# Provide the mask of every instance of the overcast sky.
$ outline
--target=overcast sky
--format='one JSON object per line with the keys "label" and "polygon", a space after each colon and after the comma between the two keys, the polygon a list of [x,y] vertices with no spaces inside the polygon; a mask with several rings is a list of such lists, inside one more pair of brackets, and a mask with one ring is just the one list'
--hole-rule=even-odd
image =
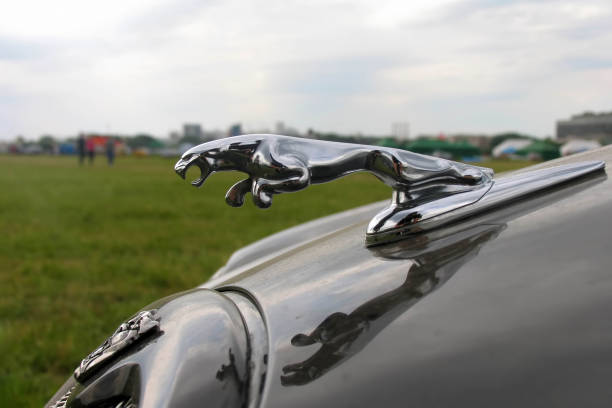
{"label": "overcast sky", "polygon": [[393,1],[267,0],[263,1],[127,0],[86,1],[82,0],[26,1],[4,1],[0,7],[0,139],[11,139],[18,134],[37,139],[41,134],[72,135],[82,130],[123,133],[148,132],[161,137],[185,122],[200,122],[205,129],[225,129],[233,122],[242,122],[246,129],[272,128],[278,119],[304,132],[309,126],[317,130],[374,134],[389,134],[392,121],[409,121],[412,133],[494,132],[515,130],[541,136],[554,134],[554,121],[585,110],[612,110],[612,1],[515,1],[493,0],[455,1],[407,0]]}

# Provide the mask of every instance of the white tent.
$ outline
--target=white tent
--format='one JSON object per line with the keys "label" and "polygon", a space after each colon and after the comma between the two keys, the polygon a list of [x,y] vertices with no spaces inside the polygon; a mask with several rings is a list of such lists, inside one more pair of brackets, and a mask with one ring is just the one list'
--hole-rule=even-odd
{"label": "white tent", "polygon": [[492,152],[493,157],[498,157],[512,155],[516,153],[519,150],[531,144],[534,140],[526,139],[508,139],[503,142],[494,148]]}
{"label": "white tent", "polygon": [[598,141],[590,140],[575,139],[569,141],[562,146],[560,150],[561,155],[565,156],[590,150],[595,149],[602,146]]}

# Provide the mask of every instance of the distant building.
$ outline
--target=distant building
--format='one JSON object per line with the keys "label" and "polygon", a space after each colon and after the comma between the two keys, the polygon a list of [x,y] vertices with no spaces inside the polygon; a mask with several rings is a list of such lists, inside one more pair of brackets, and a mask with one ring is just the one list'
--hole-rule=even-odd
{"label": "distant building", "polygon": [[230,126],[228,134],[230,136],[237,136],[243,134],[242,129],[242,125],[239,123],[237,123]]}
{"label": "distant building", "polygon": [[410,127],[409,122],[393,122],[391,132],[393,137],[400,142],[404,141],[408,141],[410,137]]}
{"label": "distant building", "polygon": [[203,133],[202,128],[200,124],[192,123],[187,123],[183,125],[183,137],[196,140],[201,140],[203,137]]}
{"label": "distant building", "polygon": [[[290,126],[288,126],[282,121],[277,121],[275,125],[274,132],[275,134],[280,135],[293,136],[297,137],[301,137],[300,133],[297,129]],[[258,132],[256,133],[260,133],[262,132]]]}
{"label": "distant building", "polygon": [[171,131],[169,134],[169,139],[174,143],[178,142],[181,139],[182,135],[177,131]]}
{"label": "distant building", "polygon": [[283,121],[277,121],[275,125],[275,134],[282,135],[284,135],[286,130],[285,125]]}
{"label": "distant building", "polygon": [[579,115],[575,115],[570,119],[557,121],[556,127],[557,135],[557,139],[564,141],[572,139],[595,140],[603,144],[612,143],[612,112],[597,113],[587,112]]}
{"label": "distant building", "polygon": [[208,141],[223,138],[227,136],[227,133],[221,130],[211,130],[209,131],[205,131],[204,134],[204,140]]}

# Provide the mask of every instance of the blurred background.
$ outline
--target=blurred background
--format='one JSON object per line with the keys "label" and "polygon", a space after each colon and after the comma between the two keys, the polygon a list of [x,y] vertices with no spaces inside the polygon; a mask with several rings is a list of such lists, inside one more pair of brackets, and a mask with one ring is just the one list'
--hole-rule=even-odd
{"label": "blurred background", "polygon": [[41,406],[71,373],[81,359],[112,333],[119,323],[155,299],[202,284],[237,249],[271,233],[319,216],[389,197],[389,189],[368,175],[352,175],[331,186],[314,186],[308,191],[276,197],[273,208],[262,212],[249,203],[241,210],[225,206],[223,193],[240,175],[216,174],[198,191],[173,175],[172,165],[180,153],[201,142],[246,133],[269,133],[388,146],[492,167],[499,172],[612,143],[612,4],[608,1],[552,1],[459,0],[455,1],[165,1],[23,1],[0,4],[0,295],[0,406]]}

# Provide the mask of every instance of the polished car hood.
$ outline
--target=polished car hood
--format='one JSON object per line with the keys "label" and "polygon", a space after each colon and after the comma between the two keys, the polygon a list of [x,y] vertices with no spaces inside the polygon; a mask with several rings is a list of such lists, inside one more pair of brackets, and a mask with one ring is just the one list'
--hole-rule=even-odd
{"label": "polished car hood", "polygon": [[[270,352],[262,402],[266,406],[421,406],[605,406],[612,398],[612,389],[608,385],[612,370],[612,281],[610,232],[612,227],[612,183],[602,171],[454,224],[395,243],[372,248],[364,247],[365,216],[328,228],[320,224],[320,235],[314,226],[306,243],[275,241],[273,237],[246,250],[203,287],[241,291],[257,304],[266,323]],[[543,165],[548,166],[573,161],[597,159],[612,163],[612,147]],[[289,230],[285,235],[299,237],[299,232]]]}
{"label": "polished car hood", "polygon": [[[144,308],[145,313],[156,321],[156,329],[129,340],[125,347],[119,350],[112,350],[111,343],[122,343],[109,339],[85,359],[79,368],[85,367],[87,362],[98,359],[102,350],[110,350],[110,356],[85,375],[77,374],[78,383],[73,375],[51,399],[47,406],[53,408],[109,407],[116,408],[143,407],[190,407],[199,406],[205,401],[207,407],[243,407],[246,403],[249,366],[248,362],[247,335],[241,315],[234,302],[224,295],[214,291],[203,289],[196,289],[160,299]],[[112,338],[124,333],[129,323],[123,323]]]}

